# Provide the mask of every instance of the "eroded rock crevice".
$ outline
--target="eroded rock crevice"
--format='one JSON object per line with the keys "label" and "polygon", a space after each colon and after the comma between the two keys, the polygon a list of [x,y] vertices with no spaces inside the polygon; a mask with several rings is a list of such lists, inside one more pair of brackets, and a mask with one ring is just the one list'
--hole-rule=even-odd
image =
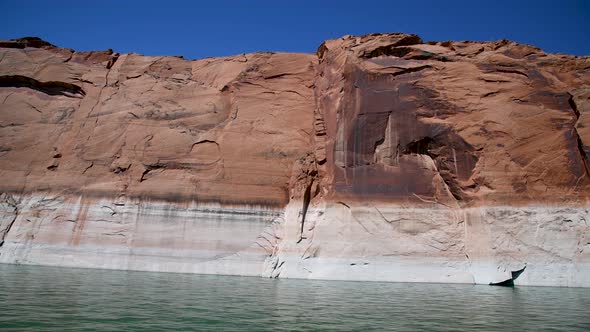
{"label": "eroded rock crevice", "polygon": [[432,153],[431,150],[434,147],[435,143],[434,139],[430,137],[423,137],[423,138],[413,141],[407,144],[403,152],[405,154],[418,154],[427,155],[434,159],[438,157]]}
{"label": "eroded rock crevice", "polygon": [[314,153],[309,153],[305,156],[300,158],[294,165],[290,182],[291,194],[291,201],[295,202],[300,201],[301,203],[297,217],[299,228],[298,243],[306,238],[305,231],[307,215],[313,198],[320,194],[318,166],[315,155]]}
{"label": "eroded rock crevice", "polygon": [[574,114],[575,118],[572,130],[574,139],[576,139],[577,145],[578,150],[583,164],[584,164],[585,172],[586,176],[590,179],[590,145],[586,145],[582,138],[578,131],[578,128],[584,128],[584,124],[580,124],[581,117],[581,113],[572,94],[568,93],[569,97],[568,100],[568,104],[570,108]]}
{"label": "eroded rock crevice", "polygon": [[397,72],[390,74],[394,77],[398,76],[412,73],[419,72],[423,70],[432,68],[432,66],[428,65],[421,65],[423,66],[419,66],[404,68],[399,68],[399,72],[398,70]]}
{"label": "eroded rock crevice", "polygon": [[151,172],[157,170],[163,170],[167,168],[166,164],[157,163],[155,164],[151,164],[143,165],[144,169],[138,181],[141,182],[145,181],[150,178],[149,177]]}
{"label": "eroded rock crevice", "polygon": [[12,195],[3,192],[0,196],[0,248],[4,245],[5,240],[9,233],[17,218],[19,214],[18,202],[16,200]]}
{"label": "eroded rock crevice", "polygon": [[377,47],[371,50],[366,51],[363,55],[366,58],[372,58],[382,56],[391,56],[402,57],[408,53],[408,49],[403,47],[422,43],[422,39],[416,35],[402,35],[399,39],[390,44],[385,45]]}
{"label": "eroded rock crevice", "polygon": [[270,225],[259,235],[255,243],[255,244],[263,249],[267,255],[262,274],[263,277],[274,278],[278,278],[280,275],[283,267],[285,263],[284,259],[282,259],[280,250],[282,242],[285,237],[283,230],[285,222],[284,216],[279,216],[274,218]]}
{"label": "eroded rock crevice", "polygon": [[86,93],[80,86],[70,83],[58,81],[50,81],[44,82],[28,77],[20,75],[4,75],[0,77],[0,87],[28,88],[50,95],[59,95],[74,98],[83,98]]}
{"label": "eroded rock crevice", "polygon": [[311,199],[311,189],[314,183],[314,178],[311,178],[309,183],[306,185],[303,197],[302,205],[300,213],[300,237],[298,241],[301,241],[304,237],[305,226],[306,218],[310,203]]}
{"label": "eroded rock crevice", "polygon": [[582,140],[580,136],[576,133],[577,144],[579,152],[585,167],[587,177],[590,178],[590,157],[588,154],[587,149]]}
{"label": "eroded rock crevice", "polygon": [[[424,155],[430,157],[434,163],[436,168],[435,171],[440,175],[453,197],[458,201],[464,201],[470,199],[464,187],[461,183],[461,179],[465,182],[472,177],[474,168],[477,163],[478,158],[473,148],[469,146],[466,142],[460,140],[460,147],[455,147],[447,143],[438,141],[434,138],[428,136],[408,143],[405,147],[402,153],[408,155]],[[477,183],[473,183],[470,189],[473,190]],[[461,158],[458,162],[458,157]]]}

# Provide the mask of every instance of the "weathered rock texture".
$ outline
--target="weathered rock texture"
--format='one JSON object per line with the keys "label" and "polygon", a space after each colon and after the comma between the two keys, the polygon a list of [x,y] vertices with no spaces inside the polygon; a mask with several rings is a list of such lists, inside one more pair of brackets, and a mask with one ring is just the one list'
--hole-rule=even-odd
{"label": "weathered rock texture", "polygon": [[486,283],[502,281],[513,270],[528,267],[515,284],[590,287],[590,58],[548,54],[537,48],[506,41],[424,43],[417,35],[379,34],[360,37],[348,36],[323,43],[316,54],[261,53],[190,61],[177,57],[152,57],[111,52],[74,52],[32,37],[0,43],[0,262],[124,269],[326,279]]}

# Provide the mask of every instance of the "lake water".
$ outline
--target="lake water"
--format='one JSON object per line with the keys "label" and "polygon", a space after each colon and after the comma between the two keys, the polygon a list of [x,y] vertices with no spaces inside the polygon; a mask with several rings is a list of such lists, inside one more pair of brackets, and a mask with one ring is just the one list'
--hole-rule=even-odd
{"label": "lake water", "polygon": [[590,331],[590,289],[531,287],[506,288],[489,286],[321,281],[253,278],[243,277],[94,270],[8,265],[0,265],[0,331],[214,331],[442,331]]}

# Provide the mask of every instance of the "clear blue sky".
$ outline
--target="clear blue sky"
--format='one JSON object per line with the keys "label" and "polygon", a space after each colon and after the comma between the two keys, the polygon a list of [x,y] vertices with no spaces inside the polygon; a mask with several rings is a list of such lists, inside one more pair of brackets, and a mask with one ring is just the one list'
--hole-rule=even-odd
{"label": "clear blue sky", "polygon": [[190,59],[260,51],[314,52],[322,41],[348,34],[358,35],[375,32],[405,32],[418,34],[425,40],[496,40],[505,38],[537,46],[549,52],[559,52],[580,55],[590,55],[590,0],[522,1],[515,0],[427,1],[406,0],[400,1],[340,0],[244,1],[179,1],[173,0],[147,1],[72,1],[68,0],[54,1],[0,0],[0,40],[28,36],[38,36],[56,45],[83,51],[111,48],[119,52],[133,52],[150,55],[182,55]]}

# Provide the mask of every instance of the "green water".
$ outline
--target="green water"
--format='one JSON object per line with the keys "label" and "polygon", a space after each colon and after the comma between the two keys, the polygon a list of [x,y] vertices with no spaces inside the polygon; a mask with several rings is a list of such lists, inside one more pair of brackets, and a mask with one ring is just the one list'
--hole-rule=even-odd
{"label": "green water", "polygon": [[0,264],[0,331],[257,331],[541,331],[590,331],[590,289],[579,289],[532,287],[507,288],[486,286],[436,284],[415,284],[289,280],[273,280],[257,278],[75,269],[6,265]]}

